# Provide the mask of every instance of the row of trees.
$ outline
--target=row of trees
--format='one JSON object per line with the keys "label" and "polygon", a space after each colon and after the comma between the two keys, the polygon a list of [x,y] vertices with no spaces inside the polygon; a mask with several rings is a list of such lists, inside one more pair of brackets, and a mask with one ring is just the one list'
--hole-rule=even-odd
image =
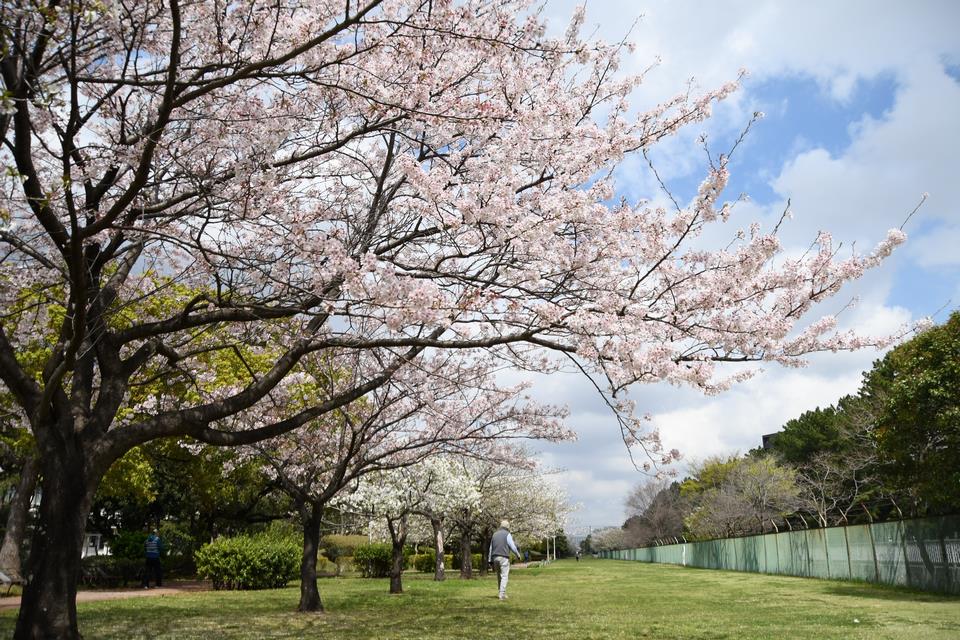
{"label": "row of trees", "polygon": [[786,527],[829,526],[854,522],[957,512],[960,508],[960,312],[953,312],[944,324],[933,327],[890,351],[867,372],[857,394],[841,398],[836,405],[809,411],[787,422],[767,446],[744,455],[709,459],[693,466],[688,477],[680,482],[656,481],[637,486],[626,499],[628,518],[621,529],[607,530],[592,542],[604,548],[644,546],[659,540],[711,538],[758,533]]}
{"label": "row of trees", "polygon": [[[11,0],[0,4],[0,359],[4,428],[30,436],[21,448],[23,496],[34,482],[41,494],[15,637],[78,639],[75,599],[83,533],[105,474],[132,450],[163,438],[230,448],[285,437],[312,439],[311,424],[332,435],[318,447],[406,451],[401,423],[450,443],[498,421],[473,423],[472,389],[502,397],[493,380],[498,367],[545,372],[567,365],[590,376],[619,418],[625,443],[645,447],[654,462],[670,458],[621,394],[630,383],[668,381],[714,392],[731,383],[722,362],[795,362],[811,351],[860,347],[885,341],[835,333],[832,317],[796,326],[812,307],[881,262],[905,237],[895,229],[870,254],[838,258],[828,234],[820,234],[801,257],[779,260],[778,227],[729,229],[734,241],[713,252],[696,243],[706,225],[726,223],[733,209],[721,202],[729,155],[713,156],[705,180],[690,202],[672,208],[615,200],[612,176],[620,162],[710,114],[711,106],[736,88],[735,82],[700,94],[686,90],[664,104],[636,110],[628,100],[641,78],[616,75],[624,47],[582,37],[582,9],[556,38],[526,0],[321,0],[182,3],[178,0]],[[306,522],[358,468],[346,454],[330,460],[321,478],[297,499]],[[419,420],[412,416],[440,405],[447,390],[460,412]],[[283,444],[267,445],[290,470]]]}

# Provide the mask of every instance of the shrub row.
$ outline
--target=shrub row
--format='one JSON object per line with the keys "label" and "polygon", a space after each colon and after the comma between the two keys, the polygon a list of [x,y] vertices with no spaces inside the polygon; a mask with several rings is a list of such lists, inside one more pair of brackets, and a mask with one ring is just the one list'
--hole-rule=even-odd
{"label": "shrub row", "polygon": [[[431,574],[435,572],[435,563],[436,555],[434,551],[430,550],[428,552],[411,556],[410,560],[410,564],[418,571]],[[453,568],[453,556],[449,554],[444,554],[444,565],[448,568]]]}
{"label": "shrub row", "polygon": [[[80,583],[88,587],[99,588],[110,588],[123,587],[138,583],[142,580],[145,563],[143,558],[136,559],[112,556],[89,556],[81,560]],[[173,555],[162,559],[163,575],[165,579],[191,577],[196,576],[196,570],[193,558],[189,556]]]}
{"label": "shrub row", "polygon": [[384,577],[389,575],[392,562],[392,545],[385,543],[360,544],[354,551],[353,560],[355,568],[366,578]]}
{"label": "shrub row", "polygon": [[268,534],[260,534],[253,536],[242,535],[230,538],[221,538],[203,546],[195,554],[197,572],[200,577],[212,580],[214,589],[251,589],[278,588],[297,577],[299,571],[302,548],[296,539]]}
{"label": "shrub row", "polygon": [[[478,570],[481,568],[481,564],[485,561],[483,554],[475,553],[471,555],[471,565],[473,570]],[[462,558],[461,554],[455,554],[453,557],[452,568],[459,570],[462,564],[461,559]]]}

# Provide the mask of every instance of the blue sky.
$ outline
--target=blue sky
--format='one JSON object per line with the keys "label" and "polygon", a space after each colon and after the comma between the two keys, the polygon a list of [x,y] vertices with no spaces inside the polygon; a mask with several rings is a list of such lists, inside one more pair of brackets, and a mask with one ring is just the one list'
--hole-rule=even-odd
{"label": "blue sky", "polygon": [[[932,314],[939,322],[960,305],[960,208],[954,195],[960,173],[960,67],[960,2],[778,2],[771,0],[723,0],[714,2],[600,0],[588,4],[586,28],[609,40],[623,38],[626,26],[643,14],[631,33],[638,50],[626,60],[624,72],[641,71],[659,54],[664,62],[648,76],[634,100],[640,110],[681,91],[689,77],[706,90],[735,78],[741,67],[750,71],[740,91],[717,108],[711,121],[688,129],[655,149],[652,159],[674,194],[687,199],[704,177],[705,158],[696,138],[706,132],[712,150],[725,151],[757,109],[766,113],[734,157],[726,200],[747,192],[751,201],[737,206],[729,228],[719,230],[718,241],[754,220],[772,225],[790,197],[794,216],[780,234],[787,250],[807,246],[819,230],[827,230],[846,246],[867,252],[892,226],[898,228],[926,191],[930,197],[905,228],[910,240],[886,262],[821,310],[829,314],[856,297],[859,303],[841,315],[841,323],[868,333],[883,333]],[[757,447],[762,436],[805,410],[828,404],[857,389],[862,372],[882,353],[868,351],[816,356],[805,370],[766,367],[760,375],[719,397],[706,398],[691,390],[653,384],[631,391],[642,412],[651,411],[668,448],[676,446],[690,460]],[[583,379],[561,375],[537,380],[538,396],[548,400],[567,399],[571,412],[570,425],[581,435],[577,443],[541,447],[543,464],[564,470],[556,477],[580,508],[567,525],[570,530],[622,523],[625,493],[643,478],[631,466],[615,423]],[[631,198],[662,198],[642,161],[627,163],[618,174],[618,191]],[[554,30],[562,30],[576,2],[548,1],[546,13]]]}

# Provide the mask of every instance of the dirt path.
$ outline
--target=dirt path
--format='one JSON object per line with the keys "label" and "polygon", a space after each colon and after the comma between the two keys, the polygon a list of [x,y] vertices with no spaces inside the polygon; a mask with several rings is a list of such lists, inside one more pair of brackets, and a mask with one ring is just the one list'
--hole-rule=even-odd
{"label": "dirt path", "polygon": [[[91,590],[77,591],[77,603],[141,597],[156,597],[211,590],[211,583],[202,581],[177,581],[163,587],[146,589],[140,588],[128,588],[112,590]],[[20,601],[20,596],[0,597],[0,610],[19,609]]]}

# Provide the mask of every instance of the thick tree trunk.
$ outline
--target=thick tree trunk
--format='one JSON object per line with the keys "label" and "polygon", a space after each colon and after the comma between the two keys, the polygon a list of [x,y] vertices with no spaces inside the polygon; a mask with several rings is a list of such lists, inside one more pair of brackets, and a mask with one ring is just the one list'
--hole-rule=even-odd
{"label": "thick tree trunk", "polygon": [[392,561],[390,577],[390,594],[396,594],[402,593],[403,550],[403,543],[393,542]]}
{"label": "thick tree trunk", "polygon": [[486,530],[484,530],[480,537],[480,552],[482,555],[482,560],[480,564],[479,573],[480,577],[485,577],[488,573],[488,564],[486,560],[487,556],[486,555],[490,545],[490,536]]}
{"label": "thick tree trunk", "polygon": [[320,612],[324,611],[319,592],[316,568],[319,550],[320,540],[321,521],[323,509],[322,505],[306,505],[302,512],[304,540],[300,574],[300,599],[298,611],[303,612]]}
{"label": "thick tree trunk", "polygon": [[388,520],[392,544],[392,560],[390,574],[390,588],[389,592],[392,594],[402,594],[403,550],[407,533],[406,520],[406,516],[402,516],[398,521]]}
{"label": "thick tree trunk", "polygon": [[460,579],[472,579],[472,551],[471,547],[472,541],[472,531],[469,527],[464,527],[461,532],[461,560]]}
{"label": "thick tree trunk", "polygon": [[433,528],[434,536],[435,568],[435,572],[434,581],[445,581],[444,550],[444,541],[443,536],[442,521],[437,518],[431,518],[431,524]]}
{"label": "thick tree trunk", "polygon": [[25,459],[14,498],[11,503],[4,536],[0,552],[0,571],[18,579],[23,577],[23,566],[21,558],[21,552],[28,519],[31,501],[34,494],[39,472],[39,461],[36,455],[30,455]]}
{"label": "thick tree trunk", "polygon": [[44,456],[42,460],[42,495],[36,528],[33,535],[24,590],[14,637],[18,640],[77,640],[81,638],[77,625],[76,604],[76,588],[79,575],[82,544],[87,520],[97,482],[90,482],[86,474],[88,468],[81,454],[68,455],[60,449],[61,456]]}

